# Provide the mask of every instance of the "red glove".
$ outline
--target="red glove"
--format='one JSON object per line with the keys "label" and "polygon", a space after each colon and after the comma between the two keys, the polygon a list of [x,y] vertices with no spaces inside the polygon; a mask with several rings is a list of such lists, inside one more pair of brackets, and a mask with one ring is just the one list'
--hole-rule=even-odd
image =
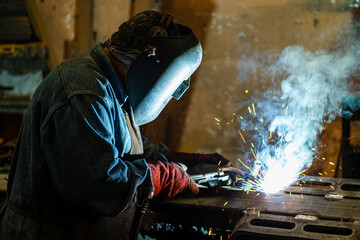
{"label": "red glove", "polygon": [[172,197],[188,188],[193,194],[196,194],[200,191],[196,184],[179,164],[173,163],[162,162],[158,161],[159,162],[149,162],[148,165],[150,167],[154,189],[154,196],[158,195],[163,197],[168,198]]}
{"label": "red glove", "polygon": [[210,154],[189,153],[178,152],[176,151],[171,151],[168,155],[167,157],[170,162],[179,162],[184,164],[188,167],[192,167],[199,164],[215,164],[221,166],[231,166],[231,162],[222,156],[216,153]]}

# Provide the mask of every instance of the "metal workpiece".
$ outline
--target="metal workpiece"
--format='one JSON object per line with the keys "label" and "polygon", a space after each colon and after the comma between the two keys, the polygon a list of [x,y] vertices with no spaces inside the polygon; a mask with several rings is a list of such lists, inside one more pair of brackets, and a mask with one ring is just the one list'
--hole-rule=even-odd
{"label": "metal workpiece", "polygon": [[286,191],[287,192],[306,193],[314,195],[325,195],[331,193],[341,195],[345,198],[360,198],[360,180],[358,179],[333,178],[322,177],[305,176],[305,177],[297,181],[287,188]]}
{"label": "metal workpiece", "polygon": [[190,224],[215,228],[225,228],[234,230],[232,240],[245,235],[252,239],[251,235],[258,235],[261,240],[261,234],[272,232],[276,237],[271,239],[282,239],[280,236],[287,236],[283,239],[360,239],[359,231],[360,227],[360,180],[350,179],[341,179],[307,176],[302,176],[302,179],[295,182],[282,192],[275,194],[267,194],[262,192],[242,191],[234,187],[225,187],[218,189],[201,189],[196,197],[184,194],[164,202],[153,202],[150,206],[158,216],[157,221],[182,224]]}
{"label": "metal workpiece", "polygon": [[235,227],[230,239],[232,240],[239,239],[287,239],[285,240],[294,239],[304,239],[321,240],[325,239],[330,240],[340,240],[360,239],[360,232],[359,224],[352,222],[329,220],[324,220],[315,218],[301,219],[292,216],[269,214],[259,214],[256,212],[248,212],[238,222]]}

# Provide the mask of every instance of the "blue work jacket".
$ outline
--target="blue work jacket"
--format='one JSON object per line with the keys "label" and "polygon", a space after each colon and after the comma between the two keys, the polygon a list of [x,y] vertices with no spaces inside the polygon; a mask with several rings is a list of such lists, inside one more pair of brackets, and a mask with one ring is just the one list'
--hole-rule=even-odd
{"label": "blue work jacket", "polygon": [[[33,96],[20,131],[9,176],[8,189],[8,199],[25,213],[20,215],[8,206],[1,221],[0,239],[79,239],[79,234],[76,229],[78,225],[96,222],[99,216],[115,216],[131,207],[137,202],[150,196],[152,188],[151,172],[144,158],[131,160],[127,158],[131,150],[131,137],[125,118],[130,111],[128,107],[128,97],[100,43],[97,43],[93,49],[105,68],[100,67],[88,53],[64,62],[54,69],[41,83]],[[146,157],[156,159],[169,151],[164,145],[153,145],[145,140],[144,147]]]}

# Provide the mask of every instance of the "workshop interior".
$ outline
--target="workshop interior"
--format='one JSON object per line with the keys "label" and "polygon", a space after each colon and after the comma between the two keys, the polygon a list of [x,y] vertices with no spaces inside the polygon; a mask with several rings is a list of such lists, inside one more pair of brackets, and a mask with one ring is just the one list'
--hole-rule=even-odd
{"label": "workshop interior", "polygon": [[137,239],[230,239],[341,240],[360,239],[360,0],[350,0],[138,0],[0,0],[0,200],[5,199],[8,174],[18,134],[32,95],[45,76],[59,64],[65,60],[89,51],[95,43],[106,41],[120,24],[139,12],[149,9],[172,14],[176,22],[191,27],[203,47],[202,63],[191,78],[190,88],[179,101],[172,100],[156,119],[141,127],[142,134],[154,143],[164,143],[171,149],[196,153],[218,153],[231,160],[232,166],[221,168],[216,165],[202,165],[186,170],[201,190],[195,197],[186,192],[166,200],[154,198],[147,202],[136,215]]}

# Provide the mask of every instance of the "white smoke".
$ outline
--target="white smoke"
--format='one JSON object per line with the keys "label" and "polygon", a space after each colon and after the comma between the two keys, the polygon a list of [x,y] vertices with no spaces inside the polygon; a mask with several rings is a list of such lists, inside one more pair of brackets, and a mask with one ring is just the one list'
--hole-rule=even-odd
{"label": "white smoke", "polygon": [[257,188],[269,193],[281,190],[292,183],[298,176],[299,172],[311,164],[318,141],[318,137],[322,130],[324,122],[331,122],[337,116],[341,115],[341,104],[343,99],[354,94],[351,90],[348,79],[356,74],[360,66],[359,45],[353,42],[349,43],[333,51],[322,51],[310,52],[300,46],[291,46],[283,50],[278,59],[268,70],[273,79],[282,79],[280,91],[269,91],[266,95],[266,101],[257,102],[258,109],[267,120],[267,125],[262,130],[261,135],[267,135],[271,132],[277,136],[277,142],[272,144],[264,141],[256,146],[257,157],[263,164],[263,175],[262,184]]}

